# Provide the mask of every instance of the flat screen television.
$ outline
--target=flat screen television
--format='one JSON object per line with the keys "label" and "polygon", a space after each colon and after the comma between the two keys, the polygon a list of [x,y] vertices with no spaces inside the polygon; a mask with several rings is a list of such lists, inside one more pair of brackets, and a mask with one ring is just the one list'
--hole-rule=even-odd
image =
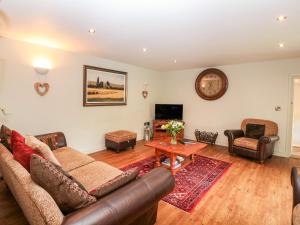
{"label": "flat screen television", "polygon": [[183,118],[183,105],[181,104],[155,104],[155,119],[158,120],[182,120]]}

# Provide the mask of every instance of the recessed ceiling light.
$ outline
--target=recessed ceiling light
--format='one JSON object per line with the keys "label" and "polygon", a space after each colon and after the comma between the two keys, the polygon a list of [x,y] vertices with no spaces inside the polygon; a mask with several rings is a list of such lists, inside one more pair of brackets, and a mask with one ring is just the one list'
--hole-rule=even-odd
{"label": "recessed ceiling light", "polygon": [[285,44],[283,43],[279,43],[279,47],[282,48],[284,48]]}
{"label": "recessed ceiling light", "polygon": [[287,16],[281,15],[277,17],[277,21],[282,22],[286,20],[287,18]]}
{"label": "recessed ceiling light", "polygon": [[177,61],[178,60],[174,59],[174,63],[177,63]]}
{"label": "recessed ceiling light", "polygon": [[91,28],[90,30],[89,28],[89,33],[93,34],[97,31],[93,28]]}
{"label": "recessed ceiling light", "polygon": [[147,48],[144,48],[142,49],[144,53],[145,52],[147,51]]}

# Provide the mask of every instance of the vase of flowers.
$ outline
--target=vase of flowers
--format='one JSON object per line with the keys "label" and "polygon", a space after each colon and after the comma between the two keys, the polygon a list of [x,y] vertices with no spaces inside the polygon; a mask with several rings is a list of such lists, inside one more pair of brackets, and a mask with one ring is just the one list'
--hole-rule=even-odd
{"label": "vase of flowers", "polygon": [[170,143],[175,145],[176,143],[177,145],[177,141],[176,137],[178,133],[180,133],[181,130],[185,128],[184,127],[183,122],[172,120],[170,121],[166,124],[161,126],[162,129],[167,130],[165,131],[171,135],[171,141]]}

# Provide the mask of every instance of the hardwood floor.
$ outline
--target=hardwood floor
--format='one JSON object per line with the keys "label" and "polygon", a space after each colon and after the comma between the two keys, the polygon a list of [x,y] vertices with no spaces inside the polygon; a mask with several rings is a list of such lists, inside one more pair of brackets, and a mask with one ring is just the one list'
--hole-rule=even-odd
{"label": "hardwood floor", "polygon": [[[199,203],[192,213],[187,213],[171,205],[162,201],[159,204],[157,225],[188,225],[192,224],[201,225],[212,224],[233,225],[237,224],[242,225],[285,225],[290,224],[292,208],[292,189],[290,183],[290,171],[291,167],[296,165],[300,166],[300,159],[274,157],[268,161],[263,165],[258,164],[250,160],[239,157],[233,157],[229,155],[225,147],[217,146],[212,147],[208,147],[197,154],[234,163],[231,167],[224,175],[208,192]],[[131,163],[154,155],[154,150],[143,145],[143,142],[139,142],[134,150],[128,150],[118,154],[111,151],[103,151],[91,154],[95,159],[104,161],[116,167],[122,167]],[[0,224],[11,225],[21,225],[26,224],[25,220],[9,191],[5,188],[3,182],[0,182]]]}

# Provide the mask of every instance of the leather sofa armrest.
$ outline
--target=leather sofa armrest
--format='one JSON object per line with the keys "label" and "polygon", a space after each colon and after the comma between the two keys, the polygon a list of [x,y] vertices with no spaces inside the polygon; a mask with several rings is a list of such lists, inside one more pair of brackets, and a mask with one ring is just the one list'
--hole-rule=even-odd
{"label": "leather sofa armrest", "polygon": [[259,142],[261,143],[268,144],[272,142],[278,141],[279,140],[279,136],[263,136],[259,138]]}
{"label": "leather sofa armrest", "polygon": [[293,189],[293,207],[294,207],[298,204],[300,203],[300,176],[298,174],[298,169],[300,172],[300,168],[294,167],[293,167],[291,171],[291,182]]}
{"label": "leather sofa armrest", "polygon": [[65,217],[62,225],[97,225],[99,224],[104,225],[129,224],[142,215],[163,197],[173,190],[175,183],[174,178],[168,170],[164,168],[156,168],[147,174],[110,194],[91,205],[66,216]]}
{"label": "leather sofa armrest", "polygon": [[56,148],[66,147],[67,145],[66,139],[64,133],[60,132],[52,132],[54,133],[50,133],[38,135],[34,136],[41,141],[45,143],[53,150],[58,149]]}
{"label": "leather sofa armrest", "polygon": [[243,130],[239,129],[235,129],[237,130],[226,130],[224,131],[224,135],[233,140],[240,137],[244,137],[244,133]]}

